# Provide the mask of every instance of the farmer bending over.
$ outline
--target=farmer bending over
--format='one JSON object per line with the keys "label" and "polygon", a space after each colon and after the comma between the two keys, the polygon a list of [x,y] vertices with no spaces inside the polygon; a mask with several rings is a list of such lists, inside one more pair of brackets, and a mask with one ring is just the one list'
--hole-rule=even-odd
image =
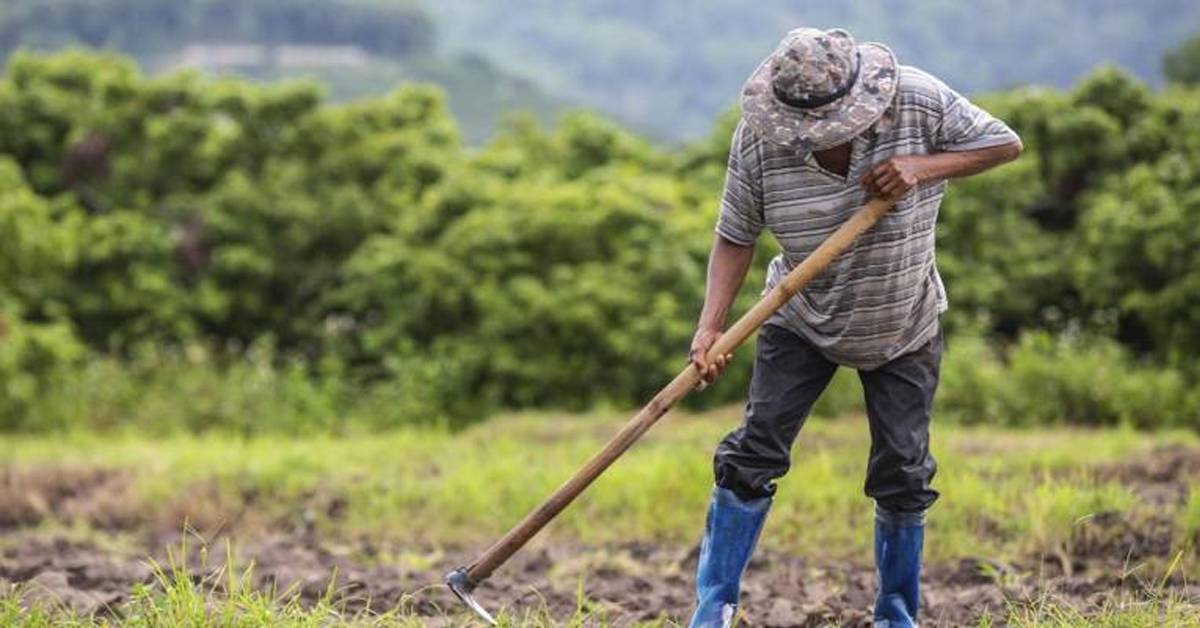
{"label": "farmer bending over", "polygon": [[919,68],[899,65],[888,47],[875,43],[858,44],[846,30],[794,29],[750,77],[742,92],[742,117],[733,135],[726,182],[709,265],[706,297],[689,357],[709,383],[725,368],[729,355],[707,363],[705,354],[719,335],[751,261],[755,242],[765,226],[783,250],[770,262],[766,289],[770,289],[872,196],[898,200],[896,206],[773,316],[760,331],[743,423],[719,442],[714,457],[715,486],[708,512],[697,573],[698,603],[691,626],[728,626],[737,607],[740,579],[754,547],[780,477],[789,470],[789,450],[810,410],[840,364],[857,369],[864,388],[871,442],[864,492],[875,501],[875,554],[880,588],[874,610],[875,626],[915,626],[925,512],[939,496],[931,486],[936,466],[929,449],[928,429],[943,347],[939,316],[947,307],[947,296],[935,265],[934,228],[947,179],[975,174],[1017,158],[1023,147],[1013,130]]}

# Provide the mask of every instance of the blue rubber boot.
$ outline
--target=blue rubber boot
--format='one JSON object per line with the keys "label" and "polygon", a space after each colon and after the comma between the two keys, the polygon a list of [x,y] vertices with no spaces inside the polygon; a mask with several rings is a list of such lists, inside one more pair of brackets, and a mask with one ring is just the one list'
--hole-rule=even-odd
{"label": "blue rubber boot", "polygon": [[771,503],[770,496],[747,501],[740,498],[731,490],[715,487],[711,499],[697,567],[697,590],[698,604],[689,626],[693,628],[724,628],[731,625],[737,608],[741,578],[757,541]]}
{"label": "blue rubber boot", "polygon": [[875,527],[875,555],[879,584],[879,592],[874,611],[874,628],[906,628],[915,627],[919,606],[919,582],[923,544],[924,518],[923,513],[894,513],[877,507]]}

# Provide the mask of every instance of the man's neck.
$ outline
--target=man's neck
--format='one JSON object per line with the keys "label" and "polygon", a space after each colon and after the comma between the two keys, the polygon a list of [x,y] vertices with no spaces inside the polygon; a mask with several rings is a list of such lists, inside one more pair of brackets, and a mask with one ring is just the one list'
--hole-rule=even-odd
{"label": "man's neck", "polygon": [[849,171],[851,152],[851,144],[848,142],[830,149],[818,151],[814,151],[813,154],[819,165],[825,170],[843,177],[847,176]]}

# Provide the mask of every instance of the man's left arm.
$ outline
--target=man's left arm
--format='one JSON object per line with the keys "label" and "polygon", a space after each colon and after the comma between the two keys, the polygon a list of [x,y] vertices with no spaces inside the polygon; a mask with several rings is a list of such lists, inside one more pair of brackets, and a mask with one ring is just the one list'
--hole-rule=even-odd
{"label": "man's left arm", "polygon": [[863,177],[862,182],[872,196],[897,200],[912,189],[921,184],[977,174],[1015,159],[1021,154],[1023,147],[1020,139],[1011,142],[991,147],[972,150],[943,152],[924,155],[910,155],[893,157],[876,166]]}
{"label": "man's left arm", "polygon": [[1023,146],[1017,134],[1003,122],[982,109],[935,77],[928,76],[926,98],[938,104],[932,110],[928,108],[924,124],[932,154],[896,156],[877,165],[863,177],[862,184],[875,196],[897,199],[920,184],[976,174],[1015,159],[1022,153]]}

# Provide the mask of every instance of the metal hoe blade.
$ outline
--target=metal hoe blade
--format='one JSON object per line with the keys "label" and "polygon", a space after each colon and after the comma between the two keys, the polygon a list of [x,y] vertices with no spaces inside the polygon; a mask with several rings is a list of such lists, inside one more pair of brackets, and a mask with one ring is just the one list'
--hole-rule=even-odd
{"label": "metal hoe blade", "polygon": [[477,583],[472,582],[467,569],[463,567],[450,572],[444,577],[444,582],[459,599],[464,604],[480,618],[490,626],[497,626],[496,620],[474,599],[472,593]]}

